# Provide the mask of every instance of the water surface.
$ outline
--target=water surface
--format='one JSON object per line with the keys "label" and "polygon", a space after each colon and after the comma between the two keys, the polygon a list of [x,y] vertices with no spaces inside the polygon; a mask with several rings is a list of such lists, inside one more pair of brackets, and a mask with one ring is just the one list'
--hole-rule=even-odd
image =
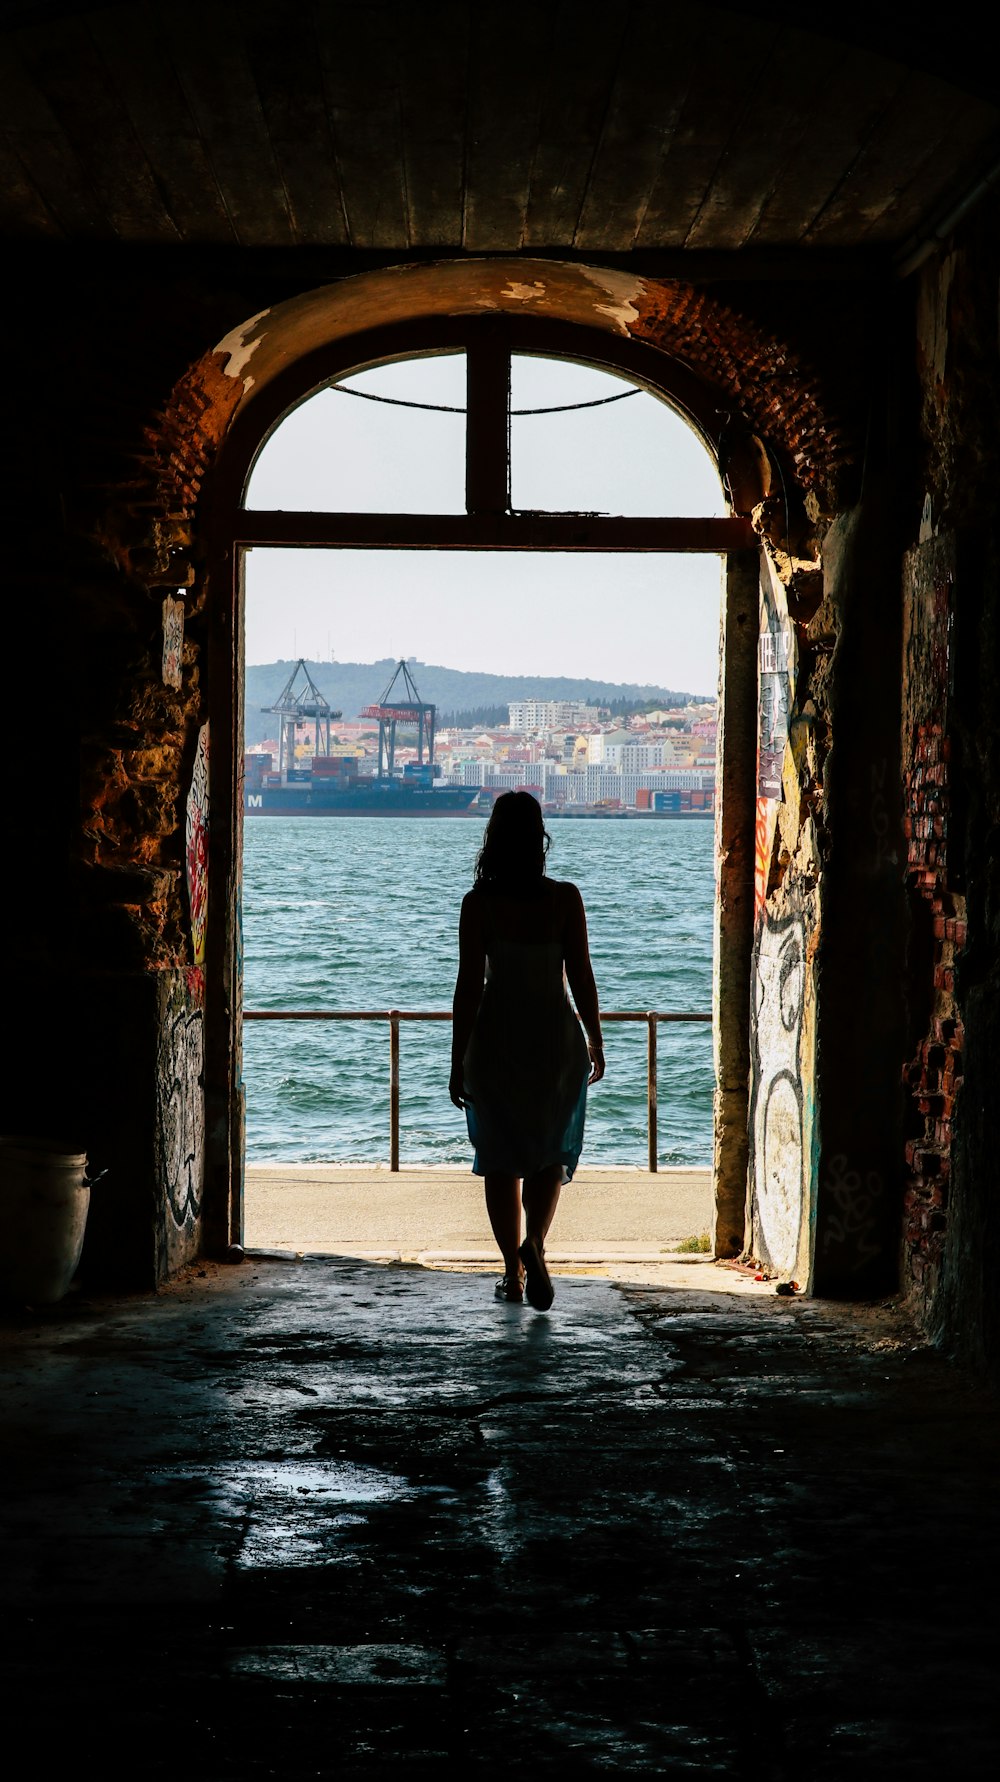
{"label": "water surface", "polygon": [[[244,873],[245,1004],[249,1008],[450,1009],[457,963],[457,920],[482,834],[480,819],[330,818],[247,819],[245,830]],[[699,820],[606,821],[553,820],[550,874],[579,883],[587,908],[592,956],[602,1005],[606,1009],[709,1010],[711,995],[713,825]],[[387,1162],[389,1120],[387,1023],[246,1024],[244,1057],[248,1162]],[[470,1154],[463,1115],[448,1100],[450,1026],[404,1024],[401,1030],[401,1161],[413,1165],[469,1164]],[[710,1028],[659,1029],[659,1158],[662,1165],[708,1165],[711,1160],[712,1069]],[[589,1096],[585,1163],[642,1166],[646,1158],[646,1026],[606,1026],[607,1077]]]}

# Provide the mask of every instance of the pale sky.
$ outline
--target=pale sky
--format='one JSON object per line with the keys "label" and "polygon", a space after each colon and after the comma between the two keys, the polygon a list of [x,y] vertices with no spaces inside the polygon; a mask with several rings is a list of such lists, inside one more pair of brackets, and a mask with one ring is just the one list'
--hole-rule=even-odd
{"label": "pale sky", "polygon": [[[721,579],[719,558],[696,556],[256,550],[247,554],[247,662],[297,658],[366,662],[394,655],[479,672],[573,676],[657,684],[697,692],[715,692]],[[464,417],[371,403],[328,389],[304,403],[277,428],[259,455],[248,486],[249,507],[456,513],[464,511]],[[512,422],[512,506],[628,514],[720,515],[727,511],[717,473],[701,442],[682,419],[656,397],[645,392],[609,406],[560,415],[515,416]],[[630,388],[626,381],[590,367],[518,356],[512,367],[512,410],[584,401]],[[347,387],[414,401],[465,406],[464,357],[453,355],[395,363],[344,379]]]}

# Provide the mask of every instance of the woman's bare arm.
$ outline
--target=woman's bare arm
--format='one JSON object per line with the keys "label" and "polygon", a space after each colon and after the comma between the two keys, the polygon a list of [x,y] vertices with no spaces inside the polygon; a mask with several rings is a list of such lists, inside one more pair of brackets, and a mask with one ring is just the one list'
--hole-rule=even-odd
{"label": "woman's bare arm", "polygon": [[585,911],[582,898],[576,886],[567,883],[564,889],[565,904],[564,954],[567,978],[576,1008],[586,1030],[591,1058],[590,1083],[598,1082],[604,1076],[605,1066],[597,989],[590,958]]}
{"label": "woman's bare arm", "polygon": [[485,972],[485,946],[478,898],[470,892],[463,900],[459,929],[459,967],[453,1002],[452,1055],[449,1094],[456,1106],[465,1107],[467,1100],[463,1083],[463,1061],[483,992]]}

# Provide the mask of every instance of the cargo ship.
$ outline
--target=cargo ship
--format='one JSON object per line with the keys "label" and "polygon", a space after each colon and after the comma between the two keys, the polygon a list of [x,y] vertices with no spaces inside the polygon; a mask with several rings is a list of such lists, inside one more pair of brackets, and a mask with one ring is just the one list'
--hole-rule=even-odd
{"label": "cargo ship", "polygon": [[[244,756],[244,812],[246,816],[424,816],[461,815],[473,809],[479,789],[452,785],[437,777],[434,760],[436,706],[420,699],[405,662],[400,660],[382,698],[359,715],[379,720],[378,768],[374,774],[360,773],[358,758],[331,753],[331,727],[343,714],[332,710],[300,659],[275,705],[261,709],[278,717],[278,756],[253,752]],[[396,768],[397,726],[417,731],[417,760]],[[296,732],[307,724],[314,730],[315,751],[306,766],[296,755]],[[404,678],[402,696],[393,696],[400,675]]]}

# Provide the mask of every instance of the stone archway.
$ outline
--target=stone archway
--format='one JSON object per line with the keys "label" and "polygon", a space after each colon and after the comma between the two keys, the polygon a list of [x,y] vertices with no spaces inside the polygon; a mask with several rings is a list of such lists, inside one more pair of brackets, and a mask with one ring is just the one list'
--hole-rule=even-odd
{"label": "stone archway", "polygon": [[[239,653],[233,606],[233,552],[225,531],[254,452],[283,414],[337,369],[364,359],[354,342],[398,336],[444,318],[502,315],[571,331],[582,357],[625,364],[685,413],[719,463],[736,513],[754,517],[778,625],[806,627],[818,605],[818,536],[841,503],[853,450],[815,378],[788,347],[694,287],[675,281],[644,280],[598,268],[541,261],[498,260],[406,267],[364,275],[297,296],[240,324],[189,369],[150,429],[140,488],[104,516],[99,541],[128,573],[167,591],[175,610],[182,590],[186,675],[200,687],[198,699],[184,701],[189,750],[211,709],[213,822],[207,965],[204,979],[194,956],[177,994],[195,1020],[206,1010],[204,1205],[185,1195],[188,1239],[165,1247],[168,1263],[200,1242],[217,1255],[231,1242],[233,1186],[239,1180],[242,1131],[230,1112],[240,1101],[239,1062],[231,1038],[239,1019],[237,731],[234,694]],[[789,836],[772,809],[765,835],[768,860],[758,860],[758,914],[777,883],[784,909],[796,877],[774,867],[779,856],[789,857]],[[732,636],[753,629],[755,662],[758,571],[750,563],[733,582]],[[746,878],[752,869],[753,823],[744,786],[745,821],[723,850],[731,869]],[[188,928],[184,879],[157,888],[178,933]],[[171,1100],[191,1128],[189,1101],[201,1100],[201,1085],[175,1082]],[[729,740],[744,762],[757,722],[744,711]],[[814,749],[807,766],[814,779],[821,767]],[[171,1207],[178,1203],[170,1183],[162,1185]],[[809,809],[801,806],[799,827],[808,828]],[[182,780],[174,794],[182,802],[189,788]],[[811,1105],[816,1097],[807,1083],[801,1095]]]}

